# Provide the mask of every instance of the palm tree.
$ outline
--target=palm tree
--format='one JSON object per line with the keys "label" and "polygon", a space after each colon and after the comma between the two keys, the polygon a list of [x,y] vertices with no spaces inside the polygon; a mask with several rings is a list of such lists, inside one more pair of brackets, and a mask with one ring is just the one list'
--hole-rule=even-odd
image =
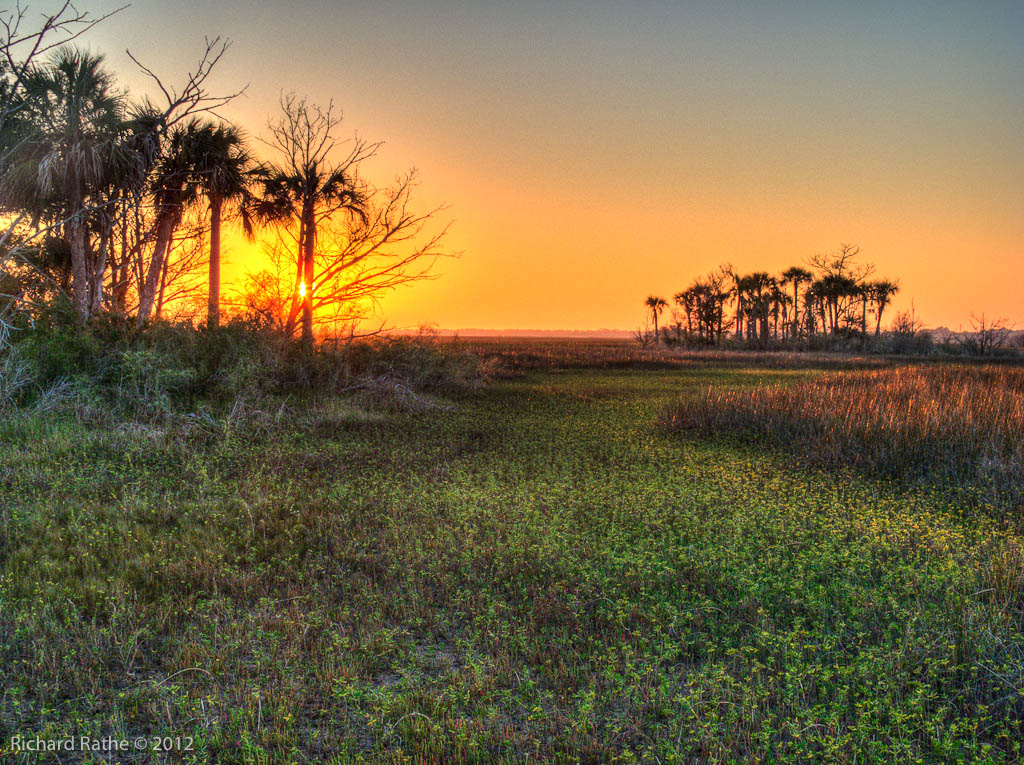
{"label": "palm tree", "polygon": [[868,285],[872,299],[876,305],[876,327],[875,336],[877,337],[880,333],[880,327],[884,310],[891,301],[893,295],[899,292],[899,284],[886,280],[879,280]]}
{"label": "palm tree", "polygon": [[136,322],[138,327],[142,327],[149,318],[156,303],[160,282],[165,270],[174,235],[187,209],[198,199],[199,189],[196,172],[197,159],[202,153],[202,122],[191,120],[183,125],[175,127],[169,134],[166,148],[159,160],[152,180],[154,219],[154,242],[148,265],[144,269],[139,287],[139,304]]}
{"label": "palm tree", "polygon": [[659,315],[668,304],[666,300],[658,296],[650,295],[645,301],[645,305],[651,309],[654,326],[655,342],[657,343],[659,338],[658,319]]}
{"label": "palm tree", "polygon": [[[200,192],[208,199],[210,214],[209,281],[207,326],[211,328],[219,325],[221,223],[225,204],[244,202],[253,179],[253,158],[247,149],[241,133],[233,126],[208,123],[198,125],[191,140],[192,166]],[[243,211],[242,221],[247,234],[252,235],[252,217]]]}
{"label": "palm tree", "polygon": [[776,287],[775,279],[765,272],[755,272],[742,278],[743,285],[749,305],[748,330],[748,339],[754,339],[756,334],[760,347],[765,347],[768,339],[768,319],[771,311],[772,295]]}
{"label": "palm tree", "polygon": [[[674,302],[678,305],[683,308],[687,322],[687,334],[692,336],[693,330],[693,324],[692,320],[693,308],[693,286],[686,290],[678,293],[674,297]],[[644,304],[650,305],[648,302]]]}
{"label": "palm tree", "polygon": [[743,322],[745,310],[745,287],[744,278],[740,276],[738,272],[734,271],[730,266],[727,274],[731,277],[733,284],[730,292],[734,296],[736,301],[735,314],[735,338],[742,341],[743,335]]}
{"label": "palm tree", "polygon": [[[92,197],[102,189],[121,166],[134,164],[130,153],[118,151],[124,124],[125,98],[115,91],[112,75],[103,68],[103,57],[62,47],[48,64],[31,70],[25,77],[24,107],[35,133],[25,143],[7,180],[27,192],[23,200],[34,197],[36,215],[50,219],[62,226],[70,250],[73,302],[79,321],[84,323],[100,302],[103,274],[90,259],[95,259],[90,246],[89,219]],[[34,179],[29,176],[28,170],[34,170]]]}
{"label": "palm tree", "polygon": [[855,297],[859,300],[861,307],[860,327],[861,345],[862,350],[867,348],[867,319],[868,307],[872,297],[872,291],[870,285],[865,283],[858,283],[856,287],[856,292]]}
{"label": "palm tree", "polygon": [[815,332],[819,321],[822,335],[828,334],[830,330],[828,314],[831,297],[828,284],[822,279],[815,279],[805,293],[805,303],[812,312],[813,323],[812,336]]}
{"label": "palm tree", "polygon": [[808,334],[808,337],[813,338],[817,332],[817,317],[820,312],[820,301],[821,297],[820,282],[813,280],[803,292],[804,318],[804,325]]}
{"label": "palm tree", "polygon": [[819,286],[819,298],[824,300],[824,306],[827,310],[828,316],[828,325],[827,330],[834,334],[839,332],[841,319],[849,316],[849,299],[858,297],[859,291],[858,283],[851,277],[839,274],[827,274],[815,283]]}
{"label": "palm tree", "polygon": [[[290,169],[272,165],[260,173],[261,198],[255,207],[255,214],[264,219],[295,220],[299,223],[296,292],[301,299],[301,332],[303,343],[308,344],[312,342],[314,263],[318,223],[328,214],[343,212],[365,219],[366,197],[347,168],[333,167],[318,159],[313,159],[298,167]],[[293,295],[292,306],[286,324],[286,332],[291,335],[299,308],[298,299]]]}
{"label": "palm tree", "polygon": [[801,267],[795,266],[789,268],[782,273],[783,284],[792,284],[793,288],[793,336],[794,338],[798,335],[799,299],[799,291],[801,284],[812,281],[812,274],[807,270]]}
{"label": "palm tree", "polygon": [[777,340],[779,337],[779,332],[780,320],[783,327],[783,335],[785,332],[785,327],[788,321],[787,308],[789,301],[788,295],[784,292],[784,285],[781,284],[778,279],[773,278],[770,288],[770,297],[772,305],[771,309],[773,325],[773,337]]}

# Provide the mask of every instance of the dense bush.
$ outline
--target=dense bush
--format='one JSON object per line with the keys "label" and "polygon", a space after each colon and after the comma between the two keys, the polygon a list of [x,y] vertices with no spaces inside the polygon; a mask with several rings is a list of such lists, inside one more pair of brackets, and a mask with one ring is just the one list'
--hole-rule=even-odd
{"label": "dense bush", "polygon": [[14,343],[0,355],[0,408],[47,406],[57,390],[65,397],[135,419],[149,419],[192,410],[230,412],[239,399],[253,401],[265,396],[316,396],[375,391],[375,399],[387,398],[390,391],[405,398],[421,392],[451,394],[476,389],[484,380],[483,369],[477,356],[431,337],[373,339],[304,349],[273,331],[237,322],[213,330],[197,329],[186,323],[157,322],[143,331],[112,323],[101,323],[84,330],[58,326],[42,326],[15,334]]}

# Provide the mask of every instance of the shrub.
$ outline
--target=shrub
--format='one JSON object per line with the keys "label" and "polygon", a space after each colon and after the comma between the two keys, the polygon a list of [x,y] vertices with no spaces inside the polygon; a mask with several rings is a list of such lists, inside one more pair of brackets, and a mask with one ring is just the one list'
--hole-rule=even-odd
{"label": "shrub", "polygon": [[450,394],[477,389],[486,380],[481,359],[456,344],[439,342],[435,337],[383,338],[340,345],[324,344],[310,350],[289,341],[273,330],[238,321],[212,330],[198,329],[187,323],[156,322],[141,331],[111,320],[97,322],[86,330],[55,325],[19,332],[16,345],[0,361],[0,408],[28,405],[35,398],[46,398],[46,409],[77,395],[92,415],[105,408],[106,414],[150,421],[179,412],[214,409],[226,415],[242,401],[262,412],[259,401],[266,396],[323,396],[357,393],[368,403],[392,408],[422,408],[427,400],[419,397],[422,392]]}
{"label": "shrub", "polygon": [[415,337],[387,337],[377,341],[358,344],[351,347],[350,370],[355,377],[379,379],[388,378],[412,389],[443,393],[451,393],[475,390],[484,383],[485,377],[479,358],[455,342],[442,342],[433,336],[421,334]]}
{"label": "shrub", "polygon": [[6,351],[0,351],[0,413],[18,406],[23,398],[26,389],[32,382],[31,372],[29,367],[15,350],[11,349]]}
{"label": "shrub", "polygon": [[119,366],[120,377],[116,390],[120,399],[137,416],[145,417],[172,413],[176,404],[180,402],[196,375],[195,369],[179,367],[171,354],[163,354],[151,349],[125,350],[121,355]]}
{"label": "shrub", "polygon": [[93,380],[109,380],[117,353],[96,334],[70,328],[41,329],[21,334],[15,338],[17,352],[29,367],[34,381],[42,387],[59,381],[84,377]]}

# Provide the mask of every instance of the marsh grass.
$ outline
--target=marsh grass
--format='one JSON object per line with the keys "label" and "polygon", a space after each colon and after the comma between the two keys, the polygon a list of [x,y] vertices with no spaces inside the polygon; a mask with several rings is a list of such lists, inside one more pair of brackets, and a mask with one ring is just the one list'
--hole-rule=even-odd
{"label": "marsh grass", "polygon": [[1003,509],[1020,509],[1024,496],[1024,369],[1013,367],[934,365],[836,373],[812,378],[737,389],[710,387],[669,407],[663,415],[664,425],[675,432],[699,432],[706,435],[737,435],[754,442],[786,450],[806,465],[853,469],[875,476],[912,481],[935,481]]}
{"label": "marsh grass", "polygon": [[0,422],[0,758],[11,735],[192,735],[197,750],[170,760],[203,763],[500,762],[1019,762],[1024,752],[1024,553],[1020,537],[984,517],[966,524],[943,495],[786,465],[766,454],[707,439],[685,445],[650,426],[660,411],[683,393],[709,383],[728,389],[793,373],[705,366],[681,370],[532,372],[436,407],[367,406],[372,392],[271,402],[245,398],[216,437],[186,439],[161,420],[115,425],[56,408]]}
{"label": "marsh grass", "polygon": [[614,369],[652,370],[691,369],[706,366],[766,369],[861,369],[893,366],[894,361],[886,357],[839,353],[779,351],[758,351],[716,348],[688,349],[677,345],[642,348],[634,340],[611,338],[587,338],[471,337],[438,340],[470,352],[493,364],[496,370],[512,376],[535,370]]}

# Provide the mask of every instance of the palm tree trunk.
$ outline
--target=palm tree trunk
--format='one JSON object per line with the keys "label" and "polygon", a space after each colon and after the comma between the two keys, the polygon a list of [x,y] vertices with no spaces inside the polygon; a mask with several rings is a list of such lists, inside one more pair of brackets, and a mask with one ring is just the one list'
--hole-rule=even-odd
{"label": "palm tree trunk", "polygon": [[99,240],[95,262],[90,275],[91,279],[90,300],[90,314],[94,315],[100,312],[102,305],[104,286],[104,279],[107,267],[107,256],[109,249],[108,243],[112,233],[109,228],[105,228]]}
{"label": "palm tree trunk", "polygon": [[162,316],[162,312],[165,301],[165,292],[169,268],[169,256],[164,258],[160,279],[160,284],[154,314],[158,319]]}
{"label": "palm tree trunk", "polygon": [[301,309],[301,304],[299,298],[299,287],[303,280],[305,242],[306,240],[305,217],[300,217],[296,266],[296,274],[290,301],[289,311],[285,323],[285,334],[287,338],[292,338],[294,334],[297,320]]}
{"label": "palm tree trunk", "polygon": [[305,293],[302,306],[302,341],[304,345],[311,346],[313,341],[313,299],[314,273],[314,261],[316,226],[312,205],[306,212],[305,243],[303,258],[303,265],[305,288]]}
{"label": "palm tree trunk", "polygon": [[71,253],[71,261],[73,304],[76,311],[79,324],[84,325],[89,316],[89,280],[87,258],[87,233],[82,216],[83,211],[81,203],[76,194],[71,206],[73,211],[66,225]]}
{"label": "palm tree trunk", "polygon": [[139,305],[136,323],[137,327],[141,328],[149,318],[152,312],[156,299],[164,263],[175,226],[175,215],[167,211],[163,212],[157,225],[157,234],[152,256],[144,280],[139,289]]}
{"label": "palm tree trunk", "polygon": [[861,346],[863,350],[867,348],[867,297],[865,296],[862,302],[862,315],[861,319],[862,339]]}
{"label": "palm tree trunk", "polygon": [[799,310],[798,291],[800,282],[795,277],[793,281],[794,286],[793,319],[792,325],[793,339],[797,338],[799,334],[799,328],[798,324],[799,320]]}
{"label": "palm tree trunk", "polygon": [[219,195],[213,194],[210,198],[211,225],[210,232],[210,250],[207,329],[219,327],[219,307],[221,276],[221,223],[222,201]]}

